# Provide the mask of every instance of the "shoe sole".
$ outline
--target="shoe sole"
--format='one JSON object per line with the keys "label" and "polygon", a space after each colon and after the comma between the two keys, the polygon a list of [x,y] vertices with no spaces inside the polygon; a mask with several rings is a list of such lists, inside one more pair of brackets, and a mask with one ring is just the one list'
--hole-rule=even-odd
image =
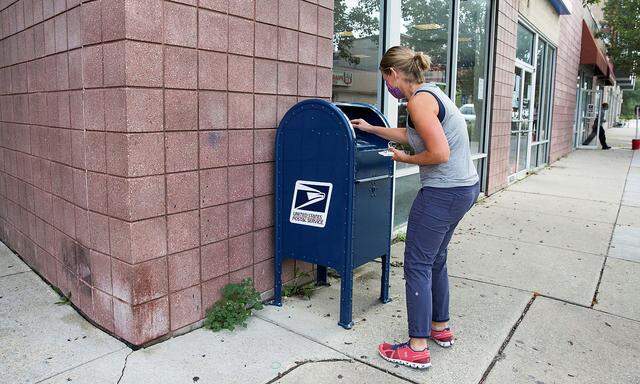
{"label": "shoe sole", "polygon": [[453,346],[454,345],[454,341],[453,340],[449,341],[441,341],[436,339],[432,339],[435,343],[444,348],[449,348]]}
{"label": "shoe sole", "polygon": [[388,361],[393,363],[402,365],[417,369],[427,369],[431,367],[431,363],[414,363],[402,360],[389,358],[382,354],[382,352],[378,351],[380,356],[384,359]]}

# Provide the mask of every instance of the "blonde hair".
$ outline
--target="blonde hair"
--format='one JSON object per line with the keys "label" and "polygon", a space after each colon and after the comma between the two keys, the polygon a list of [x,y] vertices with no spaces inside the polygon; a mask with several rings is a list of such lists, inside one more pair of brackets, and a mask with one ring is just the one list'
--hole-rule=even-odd
{"label": "blonde hair", "polygon": [[424,72],[429,70],[431,63],[430,57],[422,52],[416,52],[407,47],[399,46],[395,46],[388,49],[381,59],[379,68],[384,74],[389,74],[392,67],[405,75],[407,80],[413,83],[421,83],[425,82],[425,77]]}

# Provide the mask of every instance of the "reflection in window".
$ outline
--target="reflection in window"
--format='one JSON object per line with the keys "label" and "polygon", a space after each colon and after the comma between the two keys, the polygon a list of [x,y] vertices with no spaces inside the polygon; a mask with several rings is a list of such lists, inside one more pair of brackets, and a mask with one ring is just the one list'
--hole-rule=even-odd
{"label": "reflection in window", "polygon": [[449,27],[452,4],[452,0],[402,0],[401,5],[402,13],[401,42],[402,46],[408,46],[416,51],[421,51],[430,56],[431,60],[431,68],[426,74],[426,81],[436,83],[444,89],[446,85],[448,64],[447,59],[449,35]]}
{"label": "reflection in window", "polygon": [[380,13],[380,0],[334,0],[334,32],[333,77],[333,101],[377,103],[377,80],[379,61],[379,48],[380,42],[379,23]]}
{"label": "reflection in window", "polygon": [[395,195],[394,218],[394,227],[397,228],[405,224],[407,220],[411,206],[415,198],[420,187],[420,183],[419,174],[414,174],[412,175],[406,176],[396,179],[395,183]]}
{"label": "reflection in window", "polygon": [[[425,75],[426,81],[437,84],[441,89],[446,90],[447,84],[448,58],[449,27],[452,4],[452,0],[402,0],[401,5],[402,16],[401,37],[401,45],[409,47],[418,52],[423,52],[431,58],[431,68]],[[406,103],[400,102],[398,109],[398,127],[406,127],[407,119]]]}
{"label": "reflection in window", "polygon": [[532,141],[535,142],[541,139],[539,137],[544,135],[544,128],[541,124],[541,120],[546,116],[546,111],[545,113],[547,103],[542,100],[543,96],[546,96],[546,92],[544,92],[543,84],[546,74],[545,68],[546,50],[547,44],[539,39],[538,46],[536,64],[536,71],[535,94],[533,110],[533,118]]}
{"label": "reflection in window", "polygon": [[458,55],[456,73],[456,103],[466,120],[472,154],[482,152],[482,130],[484,118],[485,92],[485,81],[486,65],[488,57],[487,48],[487,36],[490,1],[486,0],[469,0],[460,2],[460,11],[458,45]]}
{"label": "reflection in window", "polygon": [[521,60],[529,64],[532,64],[533,54],[533,50],[534,34],[524,26],[518,23],[516,55],[516,58]]}

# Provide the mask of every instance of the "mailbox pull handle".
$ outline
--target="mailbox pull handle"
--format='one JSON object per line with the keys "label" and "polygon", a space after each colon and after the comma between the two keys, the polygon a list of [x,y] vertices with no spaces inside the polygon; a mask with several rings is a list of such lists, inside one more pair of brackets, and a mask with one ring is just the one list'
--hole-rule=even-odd
{"label": "mailbox pull handle", "polygon": [[385,179],[393,177],[393,175],[380,175],[382,176],[377,176],[366,178],[361,179],[357,179],[356,178],[355,183],[362,183],[379,180]]}

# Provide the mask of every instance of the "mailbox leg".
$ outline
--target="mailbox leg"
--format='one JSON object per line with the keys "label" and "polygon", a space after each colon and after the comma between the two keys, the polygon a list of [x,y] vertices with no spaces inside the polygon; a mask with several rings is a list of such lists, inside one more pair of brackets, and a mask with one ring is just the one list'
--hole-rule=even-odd
{"label": "mailbox leg", "polygon": [[382,255],[382,269],[381,284],[381,288],[380,299],[382,303],[387,303],[391,301],[389,294],[389,289],[390,267],[390,255]]}
{"label": "mailbox leg", "polygon": [[319,265],[317,265],[316,280],[316,285],[321,286],[328,286],[327,279],[327,267]]}
{"label": "mailbox leg", "polygon": [[278,258],[275,259],[274,274],[274,298],[271,304],[277,306],[282,306],[282,277],[281,279],[282,271],[282,261]]}
{"label": "mailbox leg", "polygon": [[341,283],[340,306],[340,320],[338,324],[346,329],[351,329],[353,325],[352,316],[352,299],[353,277],[353,273],[350,269],[341,275]]}

